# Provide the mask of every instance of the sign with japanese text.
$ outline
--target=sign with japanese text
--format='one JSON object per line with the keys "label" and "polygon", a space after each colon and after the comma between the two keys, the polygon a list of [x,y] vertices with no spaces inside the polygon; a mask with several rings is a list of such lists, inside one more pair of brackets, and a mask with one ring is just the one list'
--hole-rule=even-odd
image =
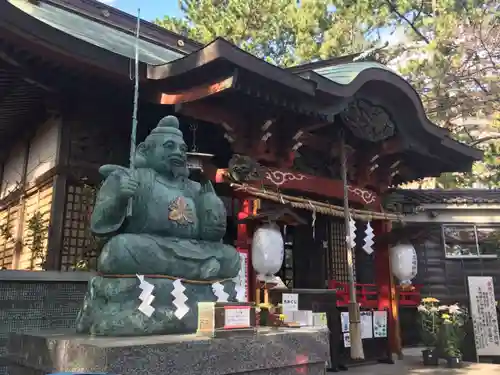
{"label": "sign with japanese text", "polygon": [[251,327],[251,306],[224,306],[225,313],[224,320],[224,329],[228,329],[249,328]]}
{"label": "sign with japanese text", "polygon": [[380,311],[374,311],[373,314],[373,324],[374,338],[380,338],[387,337],[388,316],[387,311],[383,310],[378,310]]}
{"label": "sign with japanese text", "polygon": [[496,356],[500,355],[500,338],[496,308],[496,304],[493,281],[492,277],[484,277],[468,277],[468,281],[470,304],[470,313],[472,318],[476,350],[478,356]]}

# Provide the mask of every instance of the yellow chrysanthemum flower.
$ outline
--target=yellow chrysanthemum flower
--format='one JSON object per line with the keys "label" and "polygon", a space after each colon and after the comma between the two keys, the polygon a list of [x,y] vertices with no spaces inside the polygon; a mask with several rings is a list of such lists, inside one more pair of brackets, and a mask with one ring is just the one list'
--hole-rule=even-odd
{"label": "yellow chrysanthemum flower", "polygon": [[269,309],[273,307],[273,305],[268,303],[261,303],[257,306],[262,309],[262,308],[265,309]]}
{"label": "yellow chrysanthemum flower", "polygon": [[450,315],[448,314],[443,314],[442,313],[441,318],[445,320],[449,320],[450,319]]}
{"label": "yellow chrysanthemum flower", "polygon": [[433,297],[425,297],[427,298],[423,298],[422,301],[424,303],[437,303],[441,302],[437,299]]}

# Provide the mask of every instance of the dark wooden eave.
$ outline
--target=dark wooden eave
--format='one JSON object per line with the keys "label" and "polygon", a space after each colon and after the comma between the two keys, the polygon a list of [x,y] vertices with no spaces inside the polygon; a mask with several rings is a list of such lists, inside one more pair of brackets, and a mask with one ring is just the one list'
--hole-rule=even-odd
{"label": "dark wooden eave", "polygon": [[[378,69],[368,69],[361,72],[352,82],[347,85],[338,84],[314,72],[315,64],[309,64],[310,71],[301,72],[300,76],[317,84],[317,90],[322,91],[337,97],[353,97],[366,83],[376,81],[390,90],[396,90],[410,99],[418,117],[419,123],[423,129],[429,134],[440,139],[441,145],[457,152],[468,158],[472,161],[482,159],[483,153],[479,150],[468,146],[452,139],[449,131],[434,124],[428,119],[420,97],[413,87],[405,80],[400,76],[388,70]],[[462,155],[454,155],[459,158]],[[380,90],[385,91],[382,86]],[[406,124],[397,124],[403,126]]]}
{"label": "dark wooden eave", "polygon": [[[133,15],[127,13],[99,1],[93,0],[42,0],[43,2],[64,8],[76,14],[83,15],[93,18],[97,22],[103,23],[125,32],[130,33],[134,33],[137,25],[137,18]],[[170,48],[184,54],[189,54],[203,47],[203,44],[170,31],[162,27],[147,21],[141,19],[140,27],[141,37],[147,40],[152,41],[159,45],[163,45],[166,48]],[[180,39],[183,43],[178,43]]]}
{"label": "dark wooden eave", "polygon": [[305,80],[300,77],[290,73],[285,70],[271,64],[244,51],[222,38],[218,38],[199,50],[191,54],[179,59],[163,65],[152,66],[148,66],[147,77],[152,80],[160,80],[181,75],[219,60],[225,60],[239,67],[248,71],[253,72],[280,85],[284,85],[290,89],[296,90],[306,94],[312,97],[315,96],[316,86],[314,82]]}
{"label": "dark wooden eave", "polygon": [[453,189],[449,190],[439,189],[395,189],[386,199],[388,203],[413,205],[417,206],[427,204],[460,205],[485,205],[500,204],[500,190],[496,189]]}
{"label": "dark wooden eave", "polygon": [[[410,84],[401,77],[387,69],[380,69],[374,68],[361,71],[351,83],[345,85],[337,83],[315,72],[316,67],[325,67],[323,62],[312,63],[307,65],[308,70],[298,69],[296,75],[293,69],[282,69],[251,55],[225,40],[219,38],[196,52],[182,58],[163,65],[149,66],[147,75],[150,80],[162,80],[182,75],[188,72],[208,66],[216,61],[227,61],[238,67],[256,74],[291,90],[295,90],[321,101],[325,101],[325,95],[334,103],[338,102],[340,98],[351,98],[371,84],[375,83],[381,87],[379,91],[383,91],[394,98],[403,97],[408,99],[411,103],[408,108],[400,109],[412,114],[412,120],[407,123],[398,123],[398,127],[410,127],[407,133],[419,135],[424,140],[431,136],[435,157],[444,154],[443,147],[448,153],[442,160],[456,160],[460,171],[469,170],[473,162],[482,158],[482,152],[453,140],[448,131],[433,124],[427,117],[422,103],[419,96]],[[350,55],[347,60],[353,60]]]}
{"label": "dark wooden eave", "polygon": [[[124,56],[69,34],[40,20],[21,10],[7,0],[2,0],[0,4],[0,39],[12,43],[21,48],[43,58],[77,68],[92,69],[101,74],[125,77],[130,76],[130,56]],[[35,6],[52,6],[71,15],[80,17],[94,23],[133,37],[137,18],[94,0],[39,0]],[[141,21],[141,41],[146,42],[177,54],[180,57],[199,48],[200,44],[145,21]],[[141,61],[140,68],[140,79],[145,79],[146,73],[145,64]]]}

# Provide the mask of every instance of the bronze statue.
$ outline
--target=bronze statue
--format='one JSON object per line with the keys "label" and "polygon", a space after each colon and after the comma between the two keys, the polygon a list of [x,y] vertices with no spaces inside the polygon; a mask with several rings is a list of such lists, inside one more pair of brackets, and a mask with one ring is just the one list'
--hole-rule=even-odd
{"label": "bronze statue", "polygon": [[[226,212],[223,203],[217,196],[209,180],[202,184],[188,179],[187,150],[177,118],[169,115],[160,121],[158,125],[145,140],[136,147],[136,170],[114,165],[104,165],[99,169],[105,180],[99,191],[91,222],[92,232],[106,241],[98,261],[99,276],[90,281],[88,296],[78,319],[77,331],[103,335],[119,335],[186,332],[194,331],[196,327],[196,304],[200,301],[214,301],[218,298],[214,293],[212,283],[221,283],[230,297],[234,299],[235,289],[231,279],[237,276],[240,269],[240,258],[235,248],[221,243],[226,230]],[[143,275],[154,287],[152,305],[156,310],[149,318],[138,310],[140,289],[135,275]],[[174,315],[177,308],[173,303],[172,293],[175,279],[183,280],[189,313],[180,319]],[[131,215],[127,216],[128,200],[132,200]]]}

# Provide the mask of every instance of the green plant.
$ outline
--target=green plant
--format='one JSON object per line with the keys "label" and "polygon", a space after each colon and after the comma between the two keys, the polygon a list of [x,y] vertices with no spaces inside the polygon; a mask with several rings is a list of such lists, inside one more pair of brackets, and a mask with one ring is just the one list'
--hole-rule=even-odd
{"label": "green plant", "polygon": [[80,260],[76,262],[76,264],[71,268],[75,271],[89,271],[90,269],[89,261],[87,260]]}
{"label": "green plant", "polygon": [[0,235],[5,241],[9,241],[14,238],[13,237],[10,226],[7,223],[5,224],[0,225]]}
{"label": "green plant", "polygon": [[[45,267],[46,256],[45,241],[48,227],[45,224],[42,212],[36,211],[33,215],[28,221],[27,226],[28,234],[28,238],[25,244],[29,247],[32,253],[30,269],[34,269],[36,266]],[[41,261],[37,264],[35,264],[36,259],[37,260]]]}
{"label": "green plant", "polygon": [[431,348],[435,346],[437,341],[438,332],[439,332],[440,321],[439,306],[438,308],[439,300],[432,297],[427,297],[423,298],[421,303],[418,307],[419,316],[421,332],[424,344],[427,348]]}
{"label": "green plant", "polygon": [[451,358],[461,358],[461,348],[465,335],[465,331],[464,327],[468,317],[468,313],[466,309],[455,304],[448,306],[441,306],[441,320],[442,324],[440,326],[440,344],[444,353]]}

